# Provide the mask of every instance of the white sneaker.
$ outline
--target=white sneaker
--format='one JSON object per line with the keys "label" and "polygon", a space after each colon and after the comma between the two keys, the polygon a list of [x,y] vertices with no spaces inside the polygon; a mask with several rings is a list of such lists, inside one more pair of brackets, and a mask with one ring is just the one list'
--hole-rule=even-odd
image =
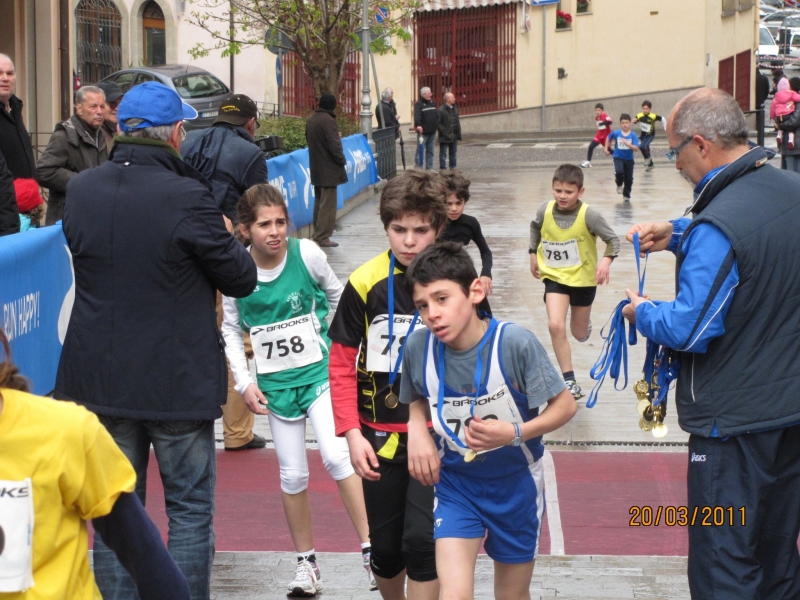
{"label": "white sneaker", "polygon": [[573,396],[576,401],[577,401],[584,397],[582,390],[575,380],[566,380],[565,383],[568,389]]}
{"label": "white sneaker", "polygon": [[581,165],[581,167],[586,168],[592,168],[592,166],[591,162],[587,160],[588,161],[584,161]]}
{"label": "white sneaker", "polygon": [[294,597],[305,597],[314,596],[322,589],[322,585],[319,581],[321,577],[319,568],[316,562],[312,562],[305,559],[301,559],[297,561],[295,578],[287,587],[287,596]]}
{"label": "white sneaker", "polygon": [[623,185],[618,185],[617,188],[617,192],[618,194],[622,194],[623,190]]}
{"label": "white sneaker", "polygon": [[368,576],[370,591],[374,591],[379,590],[374,576],[371,570],[371,566],[370,562],[371,558],[371,551],[366,553],[362,554],[363,564],[364,567],[367,572]]}
{"label": "white sneaker", "polygon": [[587,341],[591,336],[593,330],[593,326],[591,320],[590,321],[588,327],[587,333],[586,335],[583,339],[577,340],[579,343],[583,343]]}

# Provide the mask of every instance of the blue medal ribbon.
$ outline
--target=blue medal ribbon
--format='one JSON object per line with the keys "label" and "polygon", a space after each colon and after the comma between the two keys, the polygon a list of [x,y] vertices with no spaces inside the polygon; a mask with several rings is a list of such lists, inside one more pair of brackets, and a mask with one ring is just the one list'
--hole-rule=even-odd
{"label": "blue medal ribbon", "polygon": [[[389,331],[389,360],[391,365],[391,351],[394,340],[393,332],[394,314],[394,281],[395,257],[392,252],[389,266],[388,289],[388,298],[387,303],[388,307]],[[397,360],[393,367],[390,366],[389,381],[390,393],[393,393],[393,386],[402,364],[402,360],[406,343],[413,332],[417,322],[419,313],[415,310],[409,330],[400,346]]]}
{"label": "blue medal ribbon", "polygon": [[[444,402],[445,382],[445,344],[439,341],[438,346],[438,365],[437,374],[439,378],[439,383],[437,407],[437,413],[439,421],[444,431],[453,441],[458,447],[466,449],[468,447],[450,428],[442,417],[442,411]],[[491,318],[489,325],[478,346],[474,380],[475,394],[470,405],[470,416],[474,418],[474,410],[481,390],[484,386],[483,381],[484,377],[483,370],[482,352],[487,343],[491,340],[498,326],[498,320]],[[465,422],[464,427],[468,426]]]}
{"label": "blue medal ribbon", "polygon": [[[629,323],[627,344],[624,337],[625,325],[625,320],[622,314],[624,307],[631,303],[627,298],[618,303],[609,320],[599,333],[604,341],[600,356],[590,371],[590,377],[597,382],[591,391],[586,403],[586,408],[591,408],[596,404],[599,391],[608,372],[615,381],[615,389],[619,391],[626,388],[628,381],[628,374],[627,345],[637,345],[637,336],[635,324]],[[643,294],[649,250],[646,255],[643,269],[640,260],[640,243],[638,233],[633,235],[633,246],[636,258],[638,285],[638,292],[641,297]],[[624,376],[624,383],[619,387],[620,374]]]}

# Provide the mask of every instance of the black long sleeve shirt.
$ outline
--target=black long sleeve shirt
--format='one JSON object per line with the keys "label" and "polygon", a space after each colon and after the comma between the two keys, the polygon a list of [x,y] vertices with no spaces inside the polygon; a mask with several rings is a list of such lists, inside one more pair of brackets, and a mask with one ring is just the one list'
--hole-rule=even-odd
{"label": "black long sleeve shirt", "polygon": [[480,225],[477,219],[471,215],[462,214],[457,220],[449,220],[444,230],[439,239],[443,240],[459,242],[466,246],[473,240],[479,249],[482,263],[481,276],[492,277],[491,272],[493,261],[492,253],[482,233]]}

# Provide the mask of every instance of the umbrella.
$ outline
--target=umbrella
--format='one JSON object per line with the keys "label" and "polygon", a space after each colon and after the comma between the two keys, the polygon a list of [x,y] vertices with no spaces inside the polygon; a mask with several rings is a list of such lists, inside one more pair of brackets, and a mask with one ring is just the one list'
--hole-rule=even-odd
{"label": "umbrella", "polygon": [[401,150],[401,154],[403,169],[406,170],[406,160],[404,147],[404,143],[402,134],[400,134],[399,137]]}
{"label": "umbrella", "polygon": [[420,168],[424,168],[425,162],[425,146],[424,139],[422,134],[418,134],[417,141],[418,141],[417,156],[417,164]]}

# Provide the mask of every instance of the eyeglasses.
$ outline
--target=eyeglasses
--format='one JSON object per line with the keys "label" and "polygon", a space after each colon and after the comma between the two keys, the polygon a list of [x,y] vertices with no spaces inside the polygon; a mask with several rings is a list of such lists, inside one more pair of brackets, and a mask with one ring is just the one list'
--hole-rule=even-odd
{"label": "eyeglasses", "polygon": [[685,139],[682,143],[675,148],[670,148],[669,151],[665,155],[668,160],[672,162],[676,162],[679,154],[682,150],[687,145],[695,138],[690,137]]}
{"label": "eyeglasses", "polygon": [[182,142],[186,139],[187,134],[182,123],[181,123],[179,127],[180,138]]}

